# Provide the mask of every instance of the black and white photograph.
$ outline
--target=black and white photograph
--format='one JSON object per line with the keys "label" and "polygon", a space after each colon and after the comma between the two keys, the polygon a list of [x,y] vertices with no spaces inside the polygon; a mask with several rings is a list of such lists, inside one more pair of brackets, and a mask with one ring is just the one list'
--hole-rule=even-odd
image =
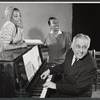
{"label": "black and white photograph", "polygon": [[0,2],[0,98],[32,98],[36,99],[43,98],[63,98],[67,99],[67,98],[89,99],[100,98],[100,39],[100,2]]}

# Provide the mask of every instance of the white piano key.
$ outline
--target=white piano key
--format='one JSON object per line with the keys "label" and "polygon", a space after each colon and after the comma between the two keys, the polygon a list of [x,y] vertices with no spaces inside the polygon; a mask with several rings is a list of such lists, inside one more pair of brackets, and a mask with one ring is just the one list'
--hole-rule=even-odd
{"label": "white piano key", "polygon": [[[39,98],[45,98],[46,94],[48,89],[47,88],[43,88],[42,93],[41,93]],[[52,77],[52,75],[49,75],[46,81],[47,82],[51,81]]]}

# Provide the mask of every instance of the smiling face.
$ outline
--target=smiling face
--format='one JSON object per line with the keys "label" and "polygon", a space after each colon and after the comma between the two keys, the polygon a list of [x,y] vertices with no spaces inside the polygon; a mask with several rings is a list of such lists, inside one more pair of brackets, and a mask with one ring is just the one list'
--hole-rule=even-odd
{"label": "smiling face", "polygon": [[19,10],[13,10],[11,18],[12,20],[18,22],[16,23],[20,23],[22,21],[21,14]]}
{"label": "smiling face", "polygon": [[88,43],[87,39],[82,39],[84,38],[80,39],[82,38],[77,38],[74,43],[73,47],[72,48],[75,55],[78,59],[80,59],[84,57],[87,53],[88,49]]}
{"label": "smiling face", "polygon": [[50,25],[51,29],[55,32],[59,31],[59,23],[57,19],[54,19],[50,20]]}

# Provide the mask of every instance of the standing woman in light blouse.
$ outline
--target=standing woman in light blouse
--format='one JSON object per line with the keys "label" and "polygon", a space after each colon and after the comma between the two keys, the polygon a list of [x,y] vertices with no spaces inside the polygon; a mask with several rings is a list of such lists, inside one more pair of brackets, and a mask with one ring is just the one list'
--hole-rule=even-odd
{"label": "standing woman in light blouse", "polygon": [[48,48],[48,54],[49,56],[47,60],[49,63],[53,63],[59,65],[57,64],[62,64],[64,62],[65,58],[65,56],[67,52],[70,47],[71,43],[71,38],[68,32],[61,31],[59,28],[59,23],[58,19],[54,17],[50,17],[48,20],[48,25],[50,26],[50,30],[52,30],[48,33],[50,34],[47,34],[46,39],[45,37],[44,43]]}
{"label": "standing woman in light blouse", "polygon": [[21,13],[18,8],[16,8],[13,6],[8,6],[5,10],[5,16],[6,16],[8,20],[7,21],[3,26],[0,32],[0,40],[2,44],[2,50],[9,50],[21,48],[27,47],[27,45],[23,40],[23,29],[22,18]]}

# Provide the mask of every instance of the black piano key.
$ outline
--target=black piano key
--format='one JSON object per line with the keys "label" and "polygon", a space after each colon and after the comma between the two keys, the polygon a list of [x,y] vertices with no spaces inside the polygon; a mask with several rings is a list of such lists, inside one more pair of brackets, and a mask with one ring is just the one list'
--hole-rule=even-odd
{"label": "black piano key", "polygon": [[39,98],[40,94],[41,93],[35,93],[31,96],[38,96]]}
{"label": "black piano key", "polygon": [[39,96],[37,96],[33,95],[32,98],[39,98]]}
{"label": "black piano key", "polygon": [[43,88],[43,86],[37,86],[39,87],[35,87],[35,91],[37,89],[38,90]]}
{"label": "black piano key", "polygon": [[39,92],[41,92],[41,90],[35,90],[34,93]]}
{"label": "black piano key", "polygon": [[43,88],[43,86],[42,85],[47,81],[45,80],[40,79],[37,84],[35,89],[34,90],[33,94],[32,95],[33,98],[39,98],[42,92]]}
{"label": "black piano key", "polygon": [[36,93],[41,94],[41,90],[37,91],[34,91],[34,93]]}

